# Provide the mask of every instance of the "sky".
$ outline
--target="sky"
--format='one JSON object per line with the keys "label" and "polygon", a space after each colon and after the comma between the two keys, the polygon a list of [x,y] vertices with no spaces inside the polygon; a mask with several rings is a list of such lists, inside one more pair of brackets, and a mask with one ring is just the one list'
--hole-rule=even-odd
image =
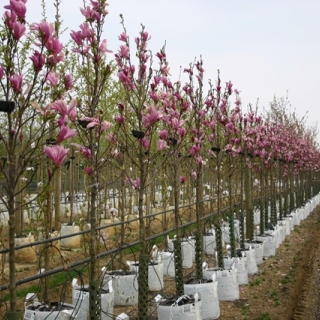
{"label": "sky", "polygon": [[[320,125],[320,104],[318,94],[320,83],[320,0],[314,0],[163,0],[109,0],[108,14],[104,30],[104,36],[107,40],[109,49],[116,53],[120,44],[118,37],[122,30],[119,14],[123,14],[126,28],[132,42],[139,33],[142,23],[151,37],[149,48],[154,53],[158,52],[166,42],[166,54],[170,65],[171,76],[173,83],[179,79],[180,71],[201,56],[204,62],[205,78],[215,81],[219,69],[222,82],[231,81],[240,92],[244,111],[249,104],[257,106],[260,113],[268,109],[270,102],[275,98],[288,97],[291,112],[295,112],[301,118],[307,114],[307,126]],[[64,27],[67,27],[66,36],[73,30],[77,30],[83,19],[79,9],[83,4],[83,0],[61,0],[61,13]],[[27,20],[37,22],[41,17],[41,0],[27,0]],[[54,13],[52,0],[44,0],[48,4],[47,9],[48,21],[52,21]],[[10,0],[0,0],[1,8]],[[317,140],[320,141],[320,133]]]}

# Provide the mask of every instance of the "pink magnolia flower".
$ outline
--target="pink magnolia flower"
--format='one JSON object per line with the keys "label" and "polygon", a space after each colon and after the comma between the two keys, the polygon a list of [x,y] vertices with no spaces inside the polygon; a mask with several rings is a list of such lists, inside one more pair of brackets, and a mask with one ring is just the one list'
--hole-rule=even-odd
{"label": "pink magnolia flower", "polygon": [[167,140],[168,136],[168,135],[166,130],[163,130],[159,132],[159,137],[163,140]]}
{"label": "pink magnolia flower", "polygon": [[45,45],[48,50],[53,54],[57,55],[58,54],[62,51],[63,47],[63,46],[59,39],[54,37],[51,37],[46,43]]}
{"label": "pink magnolia flower", "polygon": [[156,53],[156,57],[158,57],[160,61],[162,61],[166,58],[166,54],[162,49],[161,51]]}
{"label": "pink magnolia flower", "polygon": [[182,127],[179,127],[177,131],[180,136],[183,137],[185,136],[187,132],[186,128]]}
{"label": "pink magnolia flower", "polygon": [[82,37],[85,39],[87,39],[87,41],[92,42],[95,37],[95,33],[93,29],[90,25],[89,23],[85,22],[84,23],[80,25],[80,29],[82,33]]}
{"label": "pink magnolia flower", "polygon": [[160,69],[160,71],[162,75],[167,76],[171,74],[169,74],[170,70],[170,67],[169,69],[168,65],[163,65]]}
{"label": "pink magnolia flower", "polygon": [[64,115],[68,114],[68,108],[67,104],[65,100],[64,100],[61,99],[56,101],[51,104],[51,109],[57,111],[59,114]]}
{"label": "pink magnolia flower", "polygon": [[126,45],[121,45],[119,51],[120,58],[121,57],[125,59],[129,59],[130,57],[129,51],[129,47]]}
{"label": "pink magnolia flower", "polygon": [[37,102],[33,102],[31,105],[33,106],[35,110],[39,112],[41,114],[45,116],[49,115],[49,113],[50,105],[45,106],[47,107],[42,108]]}
{"label": "pink magnolia flower", "polygon": [[109,129],[110,127],[111,129],[112,124],[109,122],[105,120],[101,122],[101,130],[104,131]]}
{"label": "pink magnolia flower", "polygon": [[21,75],[17,74],[15,74],[10,77],[9,76],[9,80],[12,86],[13,90],[16,94],[20,92],[21,91],[22,83],[22,79],[23,79]]}
{"label": "pink magnolia flower", "polygon": [[44,150],[45,154],[53,161],[55,165],[60,166],[65,160],[69,151],[69,149],[65,149],[64,146],[60,145],[54,145],[49,147],[45,145]]}
{"label": "pink magnolia flower", "polygon": [[161,151],[167,148],[168,146],[166,140],[161,140],[161,139],[157,141],[157,150],[160,151]]}
{"label": "pink magnolia flower", "polygon": [[180,180],[181,184],[184,184],[186,180],[186,177],[184,176],[180,176]]}
{"label": "pink magnolia flower", "polygon": [[145,149],[149,149],[151,143],[149,139],[146,139],[145,137],[139,140],[139,142],[140,140],[142,145]]}
{"label": "pink magnolia flower", "polygon": [[75,42],[78,46],[81,46],[83,42],[83,37],[81,31],[72,31],[70,34],[71,37]]}
{"label": "pink magnolia flower", "polygon": [[8,28],[8,29],[13,30],[13,25],[17,20],[17,16],[15,12],[13,11],[10,13],[9,11],[5,11],[4,15],[4,19],[5,23]]}
{"label": "pink magnolia flower", "polygon": [[75,143],[71,143],[72,146],[74,146],[80,150],[78,152],[88,159],[91,159],[91,151],[90,149],[83,146],[79,144]]}
{"label": "pink magnolia flower", "polygon": [[127,42],[128,38],[127,34],[124,32],[123,32],[119,35],[118,40],[125,42]]}
{"label": "pink magnolia flower", "polygon": [[26,14],[26,7],[25,2],[27,1],[11,0],[10,1],[10,5],[3,6],[5,7],[3,8],[10,10],[16,14],[19,19],[24,19]]}
{"label": "pink magnolia flower", "polygon": [[127,180],[135,187],[133,188],[139,189],[141,184],[140,181],[140,180],[138,177],[136,180],[130,179]]}
{"label": "pink magnolia flower", "polygon": [[77,103],[75,99],[72,99],[68,106],[65,100],[58,100],[51,104],[51,110],[54,110],[58,112],[64,120],[59,120],[58,124],[61,126],[66,122],[69,116],[71,120],[74,121],[76,120],[76,105]]}
{"label": "pink magnolia flower", "polygon": [[50,72],[46,75],[46,81],[49,85],[54,86],[56,86],[58,84],[59,80],[59,75],[58,73]]}
{"label": "pink magnolia flower", "polygon": [[232,89],[233,85],[230,80],[227,84],[227,90],[229,95],[231,95],[233,91]]}
{"label": "pink magnolia flower", "polygon": [[171,125],[172,129],[176,130],[180,129],[178,128],[184,124],[184,121],[180,121],[176,118],[172,118],[171,121]]}
{"label": "pink magnolia flower", "polygon": [[116,135],[115,134],[111,132],[112,133],[107,134],[106,136],[106,140],[111,143],[115,144],[117,141]]}
{"label": "pink magnolia flower", "polygon": [[0,80],[3,78],[4,74],[4,69],[2,65],[0,63]]}
{"label": "pink magnolia flower", "polygon": [[65,61],[65,57],[63,52],[62,52],[58,54],[54,54],[50,55],[49,54],[48,61],[51,66],[53,66],[59,63],[60,62],[61,62]]}
{"label": "pink magnolia flower", "polygon": [[68,75],[65,75],[64,82],[65,89],[68,90],[72,89],[73,85],[72,80],[72,78],[70,74],[66,74]]}
{"label": "pink magnolia flower", "polygon": [[65,140],[76,135],[76,134],[75,130],[71,129],[68,127],[63,125],[60,130],[58,137],[57,143],[60,143]]}
{"label": "pink magnolia flower", "polygon": [[14,23],[13,24],[13,37],[15,40],[19,40],[24,34],[26,30],[25,24],[18,21]]}
{"label": "pink magnolia flower", "polygon": [[196,164],[204,163],[203,162],[202,157],[201,156],[197,156],[196,159]]}
{"label": "pink magnolia flower", "polygon": [[80,149],[80,153],[86,157],[87,159],[91,159],[91,150],[89,148],[83,147]]}
{"label": "pink magnolia flower", "polygon": [[76,111],[77,101],[74,99],[72,99],[69,103],[67,109],[67,113],[71,120],[74,121],[76,120]]}
{"label": "pink magnolia flower", "polygon": [[96,21],[100,21],[101,17],[100,18],[100,14],[97,10],[93,10],[90,6],[85,7],[87,8],[80,8],[80,10],[82,14],[86,19],[86,20],[91,22]]}
{"label": "pink magnolia flower", "polygon": [[68,116],[66,115],[62,115],[57,121],[58,126],[61,127],[66,124],[66,123],[68,120]]}
{"label": "pink magnolia flower", "polygon": [[85,171],[88,175],[89,176],[91,176],[93,172],[92,168],[91,167],[87,167],[84,169]]}
{"label": "pink magnolia flower", "polygon": [[124,123],[125,119],[126,118],[122,115],[118,115],[120,116],[115,116],[114,120],[118,123],[120,124]]}
{"label": "pink magnolia flower", "polygon": [[235,102],[235,103],[237,106],[241,105],[241,100],[242,99],[238,98],[237,99]]}
{"label": "pink magnolia flower", "polygon": [[145,32],[141,32],[141,38],[145,41],[147,41],[151,39],[151,36],[149,36],[148,32],[144,31]]}
{"label": "pink magnolia flower", "polygon": [[200,146],[198,145],[193,145],[189,151],[192,157],[194,157],[200,150]]}
{"label": "pink magnolia flower", "polygon": [[147,114],[143,116],[143,123],[145,127],[151,126],[160,119],[161,119],[161,115],[159,111],[158,112],[154,106],[150,106],[150,107]]}
{"label": "pink magnolia flower", "polygon": [[144,77],[145,76],[147,67],[146,64],[141,64],[139,69],[138,76],[138,80],[142,80]]}
{"label": "pink magnolia flower", "polygon": [[34,70],[37,72],[39,72],[43,67],[45,63],[45,58],[43,54],[41,54],[37,51],[35,51],[33,55],[30,58],[33,63]]}
{"label": "pink magnolia flower", "polygon": [[123,70],[118,73],[118,77],[121,83],[127,88],[133,90],[136,88],[135,84],[131,75],[130,76],[127,70]]}
{"label": "pink magnolia flower", "polygon": [[109,50],[107,47],[107,41],[105,38],[101,43],[99,47],[99,52],[104,53],[112,53],[112,50]]}
{"label": "pink magnolia flower", "polygon": [[45,45],[53,36],[54,32],[54,28],[52,24],[45,21],[41,21],[40,23],[33,23],[30,28],[31,30],[36,31],[39,33],[39,37],[41,41],[41,44]]}

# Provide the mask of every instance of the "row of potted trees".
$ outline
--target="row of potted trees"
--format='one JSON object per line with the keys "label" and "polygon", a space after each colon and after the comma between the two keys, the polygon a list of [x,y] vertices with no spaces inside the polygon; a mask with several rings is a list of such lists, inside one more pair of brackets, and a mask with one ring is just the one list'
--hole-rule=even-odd
{"label": "row of potted trees", "polygon": [[[46,21],[30,24],[29,30],[26,21],[27,3],[23,0],[12,0],[5,8],[1,29],[6,36],[1,38],[0,63],[0,84],[3,90],[1,106],[1,150],[8,163],[0,162],[1,177],[4,182],[1,199],[9,214],[9,232],[10,305],[9,320],[17,313],[15,259],[15,236],[23,233],[22,212],[25,204],[22,200],[23,191],[36,175],[41,178],[38,190],[39,207],[43,208],[44,238],[50,239],[53,224],[58,233],[61,229],[61,191],[62,167],[69,155],[72,162],[79,153],[87,183],[89,236],[88,241],[90,262],[88,291],[91,317],[97,319],[101,316],[100,284],[97,258],[99,243],[97,235],[99,228],[98,201],[101,190],[108,187],[108,182],[102,176],[106,169],[112,167],[119,182],[119,215],[124,221],[126,188],[132,189],[137,199],[138,240],[140,245],[138,290],[139,302],[138,319],[148,319],[148,272],[151,230],[149,217],[152,191],[161,184],[171,185],[172,191],[171,201],[175,233],[176,294],[182,297],[184,290],[182,272],[182,244],[180,196],[182,187],[191,190],[189,205],[194,203],[196,280],[203,280],[203,233],[207,219],[214,225],[219,267],[224,268],[221,226],[221,218],[228,220],[232,229],[235,209],[241,223],[242,240],[253,240],[254,231],[253,210],[253,176],[258,182],[261,213],[260,227],[262,234],[268,222],[275,223],[277,219],[277,202],[282,217],[314,195],[316,189],[319,154],[314,133],[293,116],[286,114],[285,106],[275,100],[267,118],[263,118],[249,108],[245,114],[242,109],[240,94],[229,80],[223,86],[219,73],[215,84],[210,83],[206,92],[203,63],[201,59],[183,70],[189,77],[185,84],[170,80],[169,65],[164,47],[154,55],[147,50],[150,36],[144,27],[134,41],[135,51],[125,29],[118,38],[121,43],[112,63],[107,58],[111,53],[103,36],[103,28],[107,15],[106,0],[92,1],[80,11],[85,19],[77,31],[71,31],[72,47],[64,46],[59,38],[62,29],[59,12],[59,1],[55,1],[56,21],[52,24]],[[124,244],[125,224],[121,224],[120,245]],[[42,298],[47,305],[50,300],[48,288]],[[74,195],[71,182],[70,201],[73,209]],[[49,259],[45,258],[43,267],[50,270]],[[231,255],[235,255],[235,242],[231,241]],[[227,199],[228,211],[223,208],[223,198]],[[280,113],[283,117],[273,118],[273,111]],[[158,67],[153,67],[153,57],[159,61]],[[269,200],[271,204],[271,213],[267,214]],[[27,170],[32,162],[34,170]],[[210,193],[203,189],[208,184]],[[157,179],[161,173],[164,179]]]}

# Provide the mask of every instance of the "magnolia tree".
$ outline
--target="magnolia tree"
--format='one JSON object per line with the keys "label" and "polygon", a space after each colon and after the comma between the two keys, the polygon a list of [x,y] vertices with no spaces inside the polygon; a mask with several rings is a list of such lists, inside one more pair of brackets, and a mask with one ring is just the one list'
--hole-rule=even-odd
{"label": "magnolia tree", "polygon": [[203,154],[205,139],[205,133],[203,124],[206,114],[203,87],[204,75],[203,62],[201,60],[196,62],[196,63],[183,71],[189,75],[189,82],[183,87],[187,100],[190,105],[189,125],[190,129],[189,144],[189,152],[193,160],[190,174],[193,181],[194,179],[194,185],[196,193],[196,220],[197,224],[196,243],[196,254],[195,258],[197,267],[196,268],[196,279],[202,279],[202,249],[203,245],[202,240],[203,222],[201,219],[203,216],[203,167],[204,163]]}
{"label": "magnolia tree", "polygon": [[[230,81],[225,84],[224,94],[220,95],[221,102],[216,112],[216,127],[215,132],[211,133],[211,139],[217,138],[213,141],[213,147],[210,151],[214,154],[213,161],[215,164],[216,182],[217,180],[218,213],[221,209],[222,202],[228,209],[222,214],[217,217],[225,219],[229,222],[229,235],[231,248],[230,253],[233,258],[236,254],[236,249],[234,225],[235,214],[237,213],[240,220],[240,230],[243,230],[243,210],[242,206],[243,198],[243,177],[242,173],[243,169],[243,162],[241,140],[242,124],[241,101],[239,93],[237,89],[233,89],[233,85]],[[222,252],[218,251],[218,264],[221,265],[223,261]],[[230,98],[233,93],[235,96],[235,100],[232,104]],[[219,230],[219,221],[216,221],[216,230]],[[238,201],[237,206],[234,204]]]}
{"label": "magnolia tree", "polygon": [[[274,100],[271,104],[271,111],[267,115],[265,119],[251,111],[243,118],[243,131],[242,135],[243,147],[243,152],[246,156],[246,160],[248,167],[256,174],[260,188],[260,233],[263,234],[265,229],[269,228],[269,222],[276,224],[278,219],[282,219],[282,215],[286,215],[294,209],[296,205],[303,205],[296,203],[295,187],[303,181],[311,181],[310,171],[319,169],[316,160],[318,154],[314,131],[306,130],[303,120],[298,120],[295,115],[289,114],[286,109],[286,103],[282,100],[278,101]],[[247,239],[253,239],[253,220],[247,220]],[[311,197],[311,186],[305,189],[308,191],[308,196]],[[295,184],[294,177],[299,177]],[[302,178],[302,172],[305,173]],[[298,189],[301,190],[300,184]]]}
{"label": "magnolia tree", "polygon": [[[228,152],[232,158],[242,149],[236,146],[236,142],[235,136],[239,134],[238,123],[240,119],[240,100],[236,90],[236,108],[231,108],[229,99],[233,92],[232,86],[232,82],[227,82],[224,90],[222,89],[219,75],[215,88],[209,83],[209,92],[205,95],[203,91],[204,72],[202,60],[184,70],[189,74],[189,82],[183,88],[190,104],[190,118],[189,118],[191,130],[189,151],[193,161],[192,169],[190,173],[193,181],[196,193],[196,208],[197,234],[196,257],[197,271],[196,278],[202,279],[202,233],[204,229],[203,184],[203,171],[209,160],[209,166],[215,165],[211,169],[213,175],[217,182],[216,188],[217,192],[218,210],[217,214],[212,221],[215,225],[216,233],[218,257],[218,265],[223,268],[223,257],[222,238],[220,222],[222,216],[221,211],[221,198],[222,192],[221,187],[223,158]],[[223,166],[230,176],[233,170],[232,164],[228,163]],[[229,188],[232,184],[229,180]]]}
{"label": "magnolia tree", "polygon": [[[176,286],[176,293],[179,297],[184,294],[183,281],[182,259],[181,238],[181,232],[180,227],[182,219],[180,209],[181,186],[186,183],[186,177],[182,173],[182,167],[181,163],[186,161],[189,153],[186,149],[186,142],[190,129],[188,126],[189,108],[189,104],[183,92],[179,82],[172,84],[165,75],[160,75],[159,77],[155,77],[155,81],[150,94],[151,99],[155,102],[160,102],[161,106],[161,120],[162,129],[158,132],[160,139],[157,143],[157,149],[167,158],[166,165],[167,173],[165,178],[172,188],[173,197],[174,215],[174,222],[176,234],[174,245],[175,249],[174,257]],[[166,55],[163,49],[157,55],[160,61],[160,65],[167,66]],[[159,84],[162,84],[162,90],[158,90]],[[165,192],[168,190],[162,190]]]}
{"label": "magnolia tree", "polygon": [[[218,237],[221,233],[220,219],[225,219],[229,221],[230,232],[231,256],[235,256],[235,251],[236,247],[234,233],[234,216],[235,210],[234,203],[236,198],[235,194],[240,192],[240,203],[242,203],[242,192],[241,188],[242,182],[242,175],[238,176],[239,184],[233,181],[238,170],[242,170],[241,165],[242,161],[241,132],[241,123],[242,119],[241,108],[241,100],[237,89],[233,89],[233,85],[230,81],[225,84],[224,92],[222,91],[220,78],[218,77],[216,89],[216,98],[210,104],[214,103],[215,108],[214,115],[211,119],[216,125],[212,127],[209,133],[209,138],[211,147],[210,151],[213,156],[212,161],[214,164],[213,173],[215,176],[216,185],[217,209],[218,213],[217,218],[213,220]],[[218,265],[223,268],[223,253],[221,249],[221,239],[217,241],[219,249],[218,252]],[[231,103],[231,94],[235,94],[235,102]],[[223,212],[221,210],[227,205],[228,209]]]}
{"label": "magnolia tree", "polygon": [[101,312],[100,282],[98,278],[98,261],[97,257],[100,233],[98,230],[99,224],[98,214],[102,212],[98,208],[99,191],[101,191],[102,187],[101,173],[109,162],[111,157],[114,156],[112,142],[111,123],[107,120],[109,114],[104,100],[107,91],[111,73],[111,66],[107,61],[107,53],[111,52],[107,46],[107,40],[103,38],[103,28],[107,14],[107,1],[102,0],[100,1],[92,1],[84,8],[80,9],[85,21],[79,26],[79,30],[70,32],[71,37],[73,41],[72,56],[73,62],[76,66],[76,77],[73,83],[79,104],[78,111],[78,121],[79,143],[73,143],[73,146],[80,155],[84,164],[84,172],[88,177],[89,182],[87,188],[89,195],[89,223],[90,227],[89,240],[89,247],[90,263],[89,274],[90,304],[89,309],[91,318],[100,318]]}
{"label": "magnolia tree", "polygon": [[[16,201],[38,170],[45,154],[49,159],[43,192],[48,192],[47,187],[51,181],[56,171],[66,158],[68,151],[64,146],[66,140],[76,134],[68,127],[68,120],[75,120],[75,102],[66,100],[67,93],[70,88],[69,75],[64,74],[62,66],[64,59],[63,47],[58,38],[57,27],[45,21],[27,24],[26,9],[26,1],[11,1],[8,5],[4,6],[5,10],[1,26],[0,68],[1,102],[1,127],[0,136],[2,143],[1,152],[8,161],[1,163],[1,173],[3,180],[3,190],[0,196],[9,213],[9,259],[10,281],[10,311],[15,312],[17,307],[16,300],[15,234],[22,235],[23,229],[21,211],[22,202]],[[44,212],[45,217],[50,213]],[[20,183],[23,178],[24,184]]]}
{"label": "magnolia tree", "polygon": [[145,206],[146,193],[150,193],[152,178],[157,175],[166,157],[159,158],[159,154],[167,147],[167,139],[165,139],[165,132],[159,133],[159,126],[163,118],[162,106],[165,101],[170,99],[170,95],[165,93],[166,88],[171,86],[168,77],[169,70],[164,50],[156,54],[160,62],[158,69],[153,67],[153,55],[147,48],[150,37],[143,26],[140,34],[135,40],[137,62],[136,66],[132,57],[129,39],[125,29],[118,39],[122,42],[118,52],[115,56],[118,68],[118,77],[123,87],[124,95],[123,100],[119,105],[119,110],[115,118],[117,126],[115,141],[123,157],[130,159],[132,166],[123,169],[128,183],[137,190],[138,194],[139,237],[140,243],[139,268],[139,319],[147,319],[148,283],[148,254],[150,249],[146,238],[150,232],[144,210]]}

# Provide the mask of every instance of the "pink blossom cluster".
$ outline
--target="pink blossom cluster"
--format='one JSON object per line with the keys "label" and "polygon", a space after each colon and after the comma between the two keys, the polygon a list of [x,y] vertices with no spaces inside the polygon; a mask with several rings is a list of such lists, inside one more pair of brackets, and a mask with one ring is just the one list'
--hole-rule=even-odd
{"label": "pink blossom cluster", "polygon": [[[193,165],[190,175],[196,178],[206,161],[205,157],[216,157],[219,152],[232,157],[244,156],[249,166],[259,169],[269,168],[282,161],[285,174],[293,163],[295,170],[315,168],[319,169],[319,153],[312,136],[297,126],[288,125],[284,122],[265,119],[250,109],[244,114],[240,94],[231,81],[222,84],[219,75],[215,84],[210,83],[208,92],[204,93],[204,77],[205,73],[202,58],[183,70],[190,79],[185,84],[171,82],[169,65],[164,47],[155,55],[158,66],[154,68],[152,55],[148,48],[151,37],[143,26],[141,32],[134,40],[135,54],[131,54],[129,37],[125,29],[119,36],[120,45],[115,57],[118,79],[124,90],[123,98],[124,102],[118,102],[118,111],[107,121],[102,111],[81,110],[80,122],[86,123],[85,129],[90,129],[90,134],[95,140],[105,136],[106,142],[112,146],[110,154],[115,157],[119,157],[123,137],[142,150],[144,155],[152,152],[156,154],[173,155],[178,158],[182,155],[191,159]],[[58,64],[65,62],[63,47],[53,25],[45,21],[31,24],[30,29],[35,48],[29,58],[35,75],[43,76],[43,81],[54,93],[62,83],[64,91],[69,91],[75,87],[70,73],[62,76],[57,71]],[[102,38],[102,27],[107,13],[107,2],[90,0],[86,7],[80,9],[84,19],[78,30],[70,33],[74,46],[73,51],[84,61],[91,65],[96,72],[106,65],[106,53],[111,52],[107,46],[107,40]],[[69,122],[77,121],[76,100],[72,98],[67,104],[66,94],[59,92],[58,96],[44,108],[34,101],[33,107],[46,120],[54,118],[59,131],[56,145],[44,147],[44,152],[59,167],[66,158],[69,150],[63,146],[66,141],[75,136],[76,132],[69,127]],[[5,6],[4,23],[9,35],[16,45],[26,33],[26,0],[10,0],[10,4]],[[7,81],[14,95],[23,100],[30,90],[30,84],[24,84],[27,88],[23,94],[24,77],[19,70],[5,65],[0,63],[0,82]],[[92,149],[79,144],[73,144],[89,164],[85,169],[86,174],[92,175],[94,170]],[[142,181],[129,178],[128,182],[139,189]],[[128,136],[129,131],[136,129],[141,133],[141,137]],[[91,104],[97,106],[100,97],[93,97],[98,99]],[[181,175],[180,182],[185,183],[186,177]]]}
{"label": "pink blossom cluster", "polygon": [[76,101],[72,99],[68,106],[65,100],[57,100],[50,105],[50,110],[57,113],[59,117],[57,121],[58,126],[60,130],[57,139],[56,144],[51,146],[45,146],[44,149],[45,154],[51,159],[56,166],[61,166],[65,160],[70,149],[64,147],[63,142],[68,139],[73,138],[76,134],[75,130],[74,130],[67,126],[68,119],[75,121],[76,119]]}
{"label": "pink blossom cluster", "polygon": [[91,0],[88,6],[80,9],[82,14],[85,18],[85,22],[82,23],[79,27],[80,30],[76,31],[71,31],[70,35],[73,40],[75,44],[73,51],[83,56],[91,59],[95,63],[99,63],[104,55],[110,51],[107,46],[107,39],[101,39],[102,29],[103,24],[105,16],[108,14],[106,7],[108,5],[106,1],[95,1]]}
{"label": "pink blossom cluster", "polygon": [[27,9],[26,8],[26,1],[28,0],[10,0],[10,4],[3,7],[9,11],[5,11],[4,15],[4,19],[6,27],[8,28],[14,39],[18,41],[25,33],[26,32],[25,19]]}

